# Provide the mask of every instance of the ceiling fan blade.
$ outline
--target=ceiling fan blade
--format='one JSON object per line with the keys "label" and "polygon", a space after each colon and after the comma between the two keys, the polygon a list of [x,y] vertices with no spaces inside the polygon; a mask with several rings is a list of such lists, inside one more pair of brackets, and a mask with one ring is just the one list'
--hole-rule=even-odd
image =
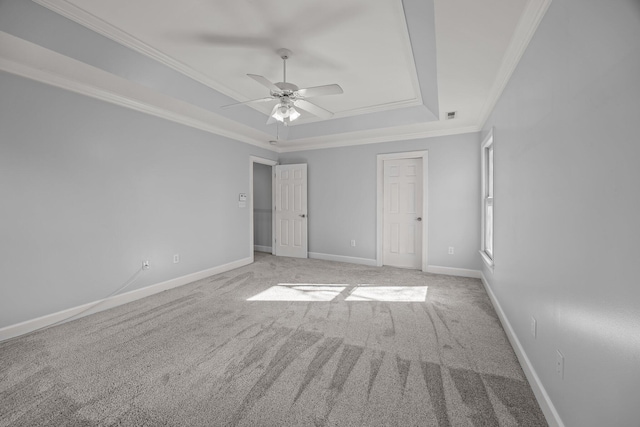
{"label": "ceiling fan blade", "polygon": [[274,44],[267,40],[256,37],[243,37],[212,33],[200,33],[196,35],[198,41],[212,45],[230,46],[251,47],[269,48]]}
{"label": "ceiling fan blade", "polygon": [[297,91],[298,94],[306,98],[329,95],[339,94],[343,94],[343,89],[337,84],[332,84],[328,85],[318,86],[314,87],[301,89]]}
{"label": "ceiling fan blade", "polygon": [[251,100],[248,101],[235,103],[222,106],[220,108],[224,109],[241,105],[249,104],[254,103],[266,102],[271,101],[277,99],[273,97],[265,97],[267,98],[263,98]]}
{"label": "ceiling fan blade", "polygon": [[253,79],[262,85],[266,87],[272,91],[277,93],[281,92],[281,89],[279,88],[273,83],[264,77],[259,75],[249,74],[247,74],[247,76]]}
{"label": "ceiling fan blade", "polygon": [[227,35],[208,31],[187,32],[181,31],[167,31],[162,34],[169,40],[175,42],[191,44],[196,43],[219,46],[227,46],[251,48],[252,47],[273,49],[274,41],[262,37],[240,36]]}
{"label": "ceiling fan blade", "polygon": [[323,119],[328,119],[332,117],[333,113],[318,106],[310,102],[303,99],[299,99],[294,101],[294,105],[297,107]]}
{"label": "ceiling fan blade", "polygon": [[277,120],[271,116],[269,116],[269,118],[266,123],[268,125],[272,124],[277,122]]}
{"label": "ceiling fan blade", "polygon": [[277,109],[280,104],[276,104],[272,110],[266,123],[268,125],[275,123],[277,121],[273,116],[276,112]]}

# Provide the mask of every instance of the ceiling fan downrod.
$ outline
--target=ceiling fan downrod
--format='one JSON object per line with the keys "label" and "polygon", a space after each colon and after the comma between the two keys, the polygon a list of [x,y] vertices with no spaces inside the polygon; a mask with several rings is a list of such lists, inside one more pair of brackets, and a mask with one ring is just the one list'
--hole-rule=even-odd
{"label": "ceiling fan downrod", "polygon": [[277,53],[279,54],[283,61],[283,83],[286,83],[286,61],[290,56],[292,52],[289,49],[283,48],[279,49],[278,49]]}

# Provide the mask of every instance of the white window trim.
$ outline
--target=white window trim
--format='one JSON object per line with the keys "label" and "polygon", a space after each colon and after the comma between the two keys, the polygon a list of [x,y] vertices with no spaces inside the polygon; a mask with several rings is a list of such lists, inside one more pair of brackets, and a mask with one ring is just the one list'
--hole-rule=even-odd
{"label": "white window trim", "polygon": [[[482,175],[481,180],[482,187],[481,188],[482,193],[481,196],[481,242],[480,255],[487,266],[492,272],[494,267],[495,252],[490,256],[485,250],[485,235],[486,237],[485,228],[485,198],[487,182],[487,161],[486,157],[487,149],[494,144],[493,129],[491,129],[483,141],[481,147],[481,171]],[[494,178],[493,182],[495,187],[495,150],[494,153]],[[495,209],[494,211],[494,225],[495,223]],[[495,235],[495,225],[494,227],[494,237]]]}

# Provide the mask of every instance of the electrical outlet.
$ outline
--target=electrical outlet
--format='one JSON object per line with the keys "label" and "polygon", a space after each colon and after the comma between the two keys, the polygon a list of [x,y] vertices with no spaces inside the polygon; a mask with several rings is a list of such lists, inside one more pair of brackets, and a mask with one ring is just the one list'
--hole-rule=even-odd
{"label": "electrical outlet", "polygon": [[454,253],[454,247],[449,247],[448,249],[448,253],[449,255],[453,255]]}
{"label": "electrical outlet", "polygon": [[144,260],[142,263],[142,268],[143,270],[147,270],[150,269],[150,261],[148,260]]}
{"label": "electrical outlet", "polygon": [[351,240],[350,244],[351,244],[352,247],[355,247],[356,246],[356,242],[355,240]]}
{"label": "electrical outlet", "polygon": [[565,359],[563,354],[558,350],[557,349],[556,360],[556,372],[561,379],[565,378],[564,377],[564,369]]}
{"label": "electrical outlet", "polygon": [[537,322],[535,318],[535,317],[532,316],[531,319],[531,333],[534,338],[537,338]]}
{"label": "electrical outlet", "polygon": [[174,254],[173,257],[173,263],[179,263],[180,261],[180,255],[178,254]]}

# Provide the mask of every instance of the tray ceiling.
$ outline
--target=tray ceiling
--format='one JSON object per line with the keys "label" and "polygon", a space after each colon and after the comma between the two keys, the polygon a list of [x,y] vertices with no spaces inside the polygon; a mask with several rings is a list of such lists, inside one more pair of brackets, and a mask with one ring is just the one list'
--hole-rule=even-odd
{"label": "tray ceiling", "polygon": [[[127,69],[127,64],[121,64],[121,70],[106,70],[175,100],[177,104],[187,102],[206,111],[216,124],[227,128],[224,133],[241,135],[240,140],[270,147],[268,141],[278,138],[278,151],[404,139],[479,130],[517,62],[550,0],[434,0],[343,0],[337,2],[262,0],[186,0],[179,2],[140,0],[133,2],[125,0],[33,0],[123,45],[158,61],[203,85],[199,96],[209,99],[206,105],[189,100],[195,97],[169,81]],[[335,113],[332,119],[322,121],[306,113],[289,128],[265,125],[271,104],[254,108],[243,106],[227,110],[220,110],[220,105],[268,96],[268,90],[247,77],[247,73],[262,75],[275,82],[282,81],[282,62],[275,50],[285,47],[294,52],[287,64],[287,80],[303,87],[339,83],[345,94],[311,99],[314,103]],[[448,111],[457,111],[456,120],[445,120]]]}

